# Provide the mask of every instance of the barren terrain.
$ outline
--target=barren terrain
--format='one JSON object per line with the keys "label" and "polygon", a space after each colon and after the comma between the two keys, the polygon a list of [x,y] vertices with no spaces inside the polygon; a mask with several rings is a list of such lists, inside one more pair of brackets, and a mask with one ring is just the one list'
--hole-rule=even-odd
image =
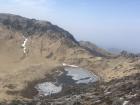
{"label": "barren terrain", "polygon": [[[120,79],[123,77],[132,75],[140,72],[139,67],[137,66],[140,62],[138,58],[125,57],[120,55],[107,57],[99,56],[80,46],[76,40],[75,40],[71,34],[58,27],[46,22],[42,23],[42,21],[34,20],[29,19],[13,15],[0,14],[0,101],[7,100],[9,101],[15,99],[24,99],[29,100],[22,96],[20,92],[26,88],[29,82],[30,82],[46,78],[46,74],[51,72],[58,67],[62,66],[62,63],[72,64],[81,67],[85,68],[91,71],[100,77],[104,81],[110,81],[113,79]],[[28,39],[25,45],[26,47],[26,53],[22,45],[25,41],[25,37]],[[8,16],[10,20],[6,20]],[[27,24],[21,24],[25,22]]]}

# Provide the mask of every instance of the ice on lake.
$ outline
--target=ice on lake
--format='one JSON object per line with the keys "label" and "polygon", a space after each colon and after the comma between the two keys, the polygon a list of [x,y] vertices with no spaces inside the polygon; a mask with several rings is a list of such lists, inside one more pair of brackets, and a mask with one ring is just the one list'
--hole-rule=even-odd
{"label": "ice on lake", "polygon": [[40,96],[46,96],[54,94],[59,93],[64,90],[62,89],[66,86],[75,85],[79,85],[80,87],[80,84],[88,84],[96,82],[98,79],[98,77],[91,72],[85,69],[78,67],[65,67],[63,72],[62,70],[61,73],[56,73],[58,74],[54,76],[56,77],[52,77],[56,79],[56,81],[54,82],[49,81],[38,84],[37,84],[35,88],[36,88],[39,93]]}
{"label": "ice on lake", "polygon": [[73,80],[75,80],[77,84],[83,83],[88,84],[86,83],[91,83],[97,81],[97,76],[92,73],[89,71],[85,69],[81,68],[74,68],[70,67],[72,68],[68,67],[70,68],[65,68],[65,71],[67,71],[67,75],[66,73],[67,76],[71,76]]}
{"label": "ice on lake", "polygon": [[61,92],[62,88],[62,86],[60,85],[58,86],[54,84],[56,83],[50,82],[43,82],[45,83],[38,84],[36,87],[37,91],[38,89],[39,95],[41,95],[46,96],[57,93]]}

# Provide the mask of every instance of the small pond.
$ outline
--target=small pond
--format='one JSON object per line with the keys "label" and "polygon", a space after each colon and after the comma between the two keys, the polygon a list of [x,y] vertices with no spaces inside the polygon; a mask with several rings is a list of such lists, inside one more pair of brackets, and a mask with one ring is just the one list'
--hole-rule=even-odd
{"label": "small pond", "polygon": [[37,89],[39,97],[40,96],[48,96],[54,94],[59,93],[63,91],[63,89],[67,88],[71,86],[77,86],[90,84],[95,82],[99,79],[98,78],[96,75],[89,71],[85,69],[78,67],[65,67],[64,70],[56,71],[55,76],[52,78],[55,78],[55,81],[48,81],[41,83],[38,84],[34,87]]}

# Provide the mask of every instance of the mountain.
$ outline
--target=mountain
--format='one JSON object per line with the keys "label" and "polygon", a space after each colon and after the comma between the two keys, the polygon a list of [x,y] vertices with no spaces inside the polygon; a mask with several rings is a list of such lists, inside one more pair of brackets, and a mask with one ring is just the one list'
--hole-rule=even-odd
{"label": "mountain", "polygon": [[[1,24],[6,26],[9,29],[21,32],[24,35],[22,36],[28,37],[34,35],[40,35],[40,36],[44,33],[46,33],[47,36],[51,38],[61,38],[63,37],[68,39],[72,41],[70,42],[77,43],[76,41],[70,33],[55,25],[53,25],[49,22],[45,21],[41,21],[33,19],[29,19],[24,17],[19,16],[10,14],[0,14],[0,22]],[[55,35],[56,34],[58,35]]]}
{"label": "mountain", "polygon": [[75,67],[79,67],[84,68],[89,70],[95,74],[100,77],[100,81],[105,81],[105,83],[113,80],[114,79],[121,79],[126,76],[130,76],[134,74],[139,73],[139,65],[140,61],[137,57],[133,58],[127,57],[121,55],[119,56],[115,56],[104,50],[89,42],[79,42],[67,31],[47,21],[43,21],[39,20],[26,18],[21,16],[10,14],[1,13],[0,16],[0,100],[10,101],[15,99],[24,100],[29,100],[28,98],[23,96],[22,94],[28,87],[32,85],[38,81],[42,81],[46,78],[47,74],[51,74],[56,71],[63,67],[64,64],[75,65]]}
{"label": "mountain", "polygon": [[121,54],[119,53],[123,50],[120,49],[114,48],[108,48],[108,51],[115,54]]}
{"label": "mountain", "polygon": [[[94,57],[90,52],[80,47],[79,44],[71,34],[63,29],[46,21],[42,21],[34,19],[30,19],[20,16],[11,14],[7,14],[1,13],[0,16],[0,70],[0,77],[1,81],[4,81],[1,83],[0,92],[0,99],[5,99],[9,100],[14,98],[18,95],[10,95],[10,93],[16,93],[20,94],[20,92],[17,92],[22,90],[26,87],[27,83],[36,80],[45,78],[45,76],[49,71],[49,73],[55,68],[62,65],[64,63],[70,64],[74,64],[78,66],[83,66],[88,65],[87,60],[93,57]],[[13,87],[13,89],[10,88]],[[6,93],[8,92],[9,94]]]}
{"label": "mountain", "polygon": [[[18,101],[18,100],[10,104],[13,105],[17,104],[28,105],[38,105],[38,103],[41,103],[41,105],[77,105],[139,105],[140,103],[140,93],[139,86],[140,88],[140,83],[139,78],[140,80],[140,74],[136,74],[134,75],[129,76],[119,79],[110,81],[110,82],[103,83],[99,83],[94,86],[95,87],[90,87],[86,89],[84,90],[86,91],[80,91],[80,93],[75,95],[71,95],[71,94],[61,97],[60,97],[56,99],[48,98],[44,99],[36,100],[30,102],[26,102]],[[80,90],[80,88],[75,88],[75,90]],[[72,89],[70,89],[66,91],[72,91]]]}
{"label": "mountain", "polygon": [[[70,52],[73,53],[75,49],[76,50],[84,50],[79,47],[79,44],[71,34],[63,29],[55,25],[53,25],[49,22],[45,21],[41,21],[33,19],[30,19],[15,15],[9,14],[0,14],[0,23],[1,33],[2,33],[0,37],[1,41],[5,40],[1,47],[2,48],[6,51],[4,52],[10,53],[9,56],[12,52],[17,57],[13,57],[16,58],[20,59],[25,58],[25,55],[29,57],[38,56],[38,57],[42,56],[43,57],[62,60],[65,59],[65,54],[68,58],[67,54],[70,54],[66,52]],[[4,47],[2,46],[6,44],[8,44],[9,47]],[[24,51],[21,50],[26,50],[26,55]],[[13,51],[13,46],[15,43],[14,49]],[[22,45],[22,44],[27,44],[23,46]],[[87,52],[86,49],[85,52]],[[72,48],[74,49],[69,49]],[[26,45],[26,49],[25,47]]]}
{"label": "mountain", "polygon": [[104,49],[100,48],[94,44],[88,41],[79,41],[80,46],[88,50],[92,53],[97,56],[108,57],[113,57],[113,54],[112,54]]}

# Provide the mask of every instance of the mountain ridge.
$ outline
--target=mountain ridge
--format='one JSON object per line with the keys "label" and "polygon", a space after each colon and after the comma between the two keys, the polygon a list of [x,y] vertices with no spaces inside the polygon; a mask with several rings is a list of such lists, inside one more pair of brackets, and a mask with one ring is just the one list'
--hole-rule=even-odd
{"label": "mountain ridge", "polygon": [[10,14],[0,13],[0,23],[6,26],[8,27],[6,28],[11,28],[22,32],[25,37],[26,37],[36,34],[36,33],[41,35],[41,33],[46,33],[50,34],[54,32],[54,31],[59,33],[61,33],[56,36],[49,36],[52,37],[60,38],[63,37],[68,38],[75,42],[76,44],[77,42],[73,36],[67,31],[65,31],[65,30],[61,28],[56,25],[54,25],[51,23],[47,21],[41,21],[39,20],[26,18],[21,16],[17,15]]}
{"label": "mountain ridge", "polygon": [[88,41],[79,41],[80,46],[88,50],[92,53],[96,55],[96,56],[107,57],[115,57],[115,53],[113,56],[113,53],[111,53],[108,51],[102,48],[100,48],[96,45]]}

